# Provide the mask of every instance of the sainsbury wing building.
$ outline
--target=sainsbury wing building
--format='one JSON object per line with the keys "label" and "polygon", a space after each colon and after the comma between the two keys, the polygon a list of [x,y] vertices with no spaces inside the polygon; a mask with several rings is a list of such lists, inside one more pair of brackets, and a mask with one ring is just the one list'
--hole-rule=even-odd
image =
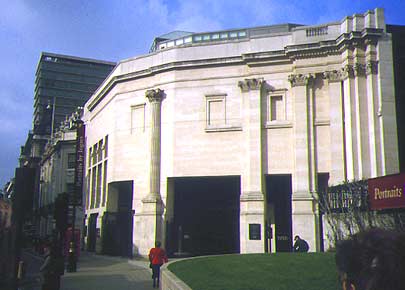
{"label": "sainsbury wing building", "polygon": [[146,255],[156,240],[160,240],[171,255],[278,252],[291,250],[293,236],[299,235],[309,242],[311,251],[321,250],[322,222],[319,217],[318,192],[327,186],[343,182],[392,174],[399,171],[393,62],[391,34],[387,32],[382,8],[347,17],[336,22],[313,26],[289,24],[200,33],[177,31],[156,38],[148,54],[121,61],[85,105],[83,118],[86,128],[86,241],[88,250],[127,256]]}

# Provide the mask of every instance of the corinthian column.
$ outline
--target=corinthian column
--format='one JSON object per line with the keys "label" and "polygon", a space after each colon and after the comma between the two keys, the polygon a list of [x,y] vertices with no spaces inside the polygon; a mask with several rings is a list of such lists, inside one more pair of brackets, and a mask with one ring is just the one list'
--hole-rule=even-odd
{"label": "corinthian column", "polygon": [[157,89],[147,90],[145,95],[150,103],[150,129],[150,157],[149,180],[149,191],[142,200],[142,206],[139,212],[135,213],[133,230],[134,234],[133,242],[135,247],[138,251],[133,254],[147,255],[149,250],[155,243],[155,241],[160,241],[164,244],[165,243],[164,238],[163,216],[164,210],[163,202],[160,193],[160,180],[161,158],[161,105],[165,95],[163,90]]}
{"label": "corinthian column", "polygon": [[164,97],[164,91],[159,89],[154,89],[146,91],[146,96],[150,103],[151,126],[150,143],[150,160],[149,183],[150,183],[149,190],[150,190],[147,199],[156,200],[161,200],[160,191],[160,178],[161,156],[161,104]]}

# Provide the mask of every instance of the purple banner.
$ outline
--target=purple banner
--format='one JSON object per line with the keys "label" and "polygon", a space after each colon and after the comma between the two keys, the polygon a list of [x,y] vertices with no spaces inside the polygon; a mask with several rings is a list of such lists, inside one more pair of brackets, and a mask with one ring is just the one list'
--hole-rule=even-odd
{"label": "purple banner", "polygon": [[72,204],[80,206],[82,205],[83,180],[84,163],[85,143],[85,126],[82,120],[78,120],[77,123],[76,147],[76,157],[75,178],[74,182],[75,187],[73,197]]}

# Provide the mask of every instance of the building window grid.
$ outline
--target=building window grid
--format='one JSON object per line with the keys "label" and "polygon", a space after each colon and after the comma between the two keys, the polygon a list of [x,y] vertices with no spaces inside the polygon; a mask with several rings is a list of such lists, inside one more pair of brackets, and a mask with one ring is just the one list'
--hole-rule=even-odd
{"label": "building window grid", "polygon": [[92,208],[96,208],[100,207],[100,203],[105,207],[107,192],[107,184],[106,180],[107,174],[107,169],[108,145],[108,135],[104,139],[102,139],[92,147],[89,150],[89,158],[88,181],[88,191],[87,200],[86,204],[88,209]]}

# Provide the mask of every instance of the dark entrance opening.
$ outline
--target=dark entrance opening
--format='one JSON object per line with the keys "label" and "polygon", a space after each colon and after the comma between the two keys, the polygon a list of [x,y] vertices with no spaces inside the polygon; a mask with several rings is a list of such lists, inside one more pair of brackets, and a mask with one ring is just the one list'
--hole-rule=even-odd
{"label": "dark entrance opening", "polygon": [[267,175],[266,178],[267,198],[268,208],[273,208],[274,210],[275,239],[276,249],[277,252],[291,252],[292,248],[292,207],[291,203],[292,189],[292,180],[291,175]]}
{"label": "dark entrance opening", "polygon": [[133,181],[122,181],[120,182],[109,183],[109,188],[111,195],[111,203],[107,206],[108,210],[104,213],[102,223],[103,223],[102,238],[102,254],[127,257],[132,257],[133,240],[132,242],[133,222],[132,201],[133,185]]}
{"label": "dark entrance opening", "polygon": [[97,218],[98,214],[97,213],[95,214],[90,214],[88,224],[88,228],[87,226],[88,231],[87,246],[87,251],[94,252],[96,249],[97,229],[96,227],[97,223]]}
{"label": "dark entrance opening", "polygon": [[[317,177],[318,179],[318,188],[317,190],[318,194],[324,194],[326,193],[328,189],[329,173],[318,173]],[[324,240],[323,221],[323,213],[321,208],[319,208],[319,233],[320,247],[320,251],[323,252],[324,250]]]}
{"label": "dark entrance opening", "polygon": [[191,255],[204,255],[234,253],[239,253],[240,249],[239,240],[240,185],[240,176],[225,176],[220,177],[199,177],[169,178],[172,188],[172,199],[174,196],[173,209],[173,216],[167,225],[167,231],[166,248],[170,255],[181,252],[187,253]]}

